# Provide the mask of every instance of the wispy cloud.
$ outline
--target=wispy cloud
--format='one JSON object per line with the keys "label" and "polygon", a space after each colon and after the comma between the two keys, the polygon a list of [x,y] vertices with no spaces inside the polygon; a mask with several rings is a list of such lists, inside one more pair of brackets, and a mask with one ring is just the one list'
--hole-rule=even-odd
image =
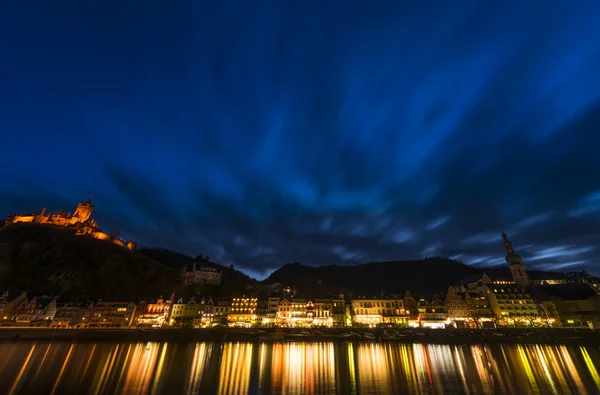
{"label": "wispy cloud", "polygon": [[364,254],[360,252],[356,251],[351,251],[346,248],[338,245],[331,248],[331,251],[339,257],[343,259],[344,260],[355,260],[364,258]]}
{"label": "wispy cloud", "polygon": [[600,212],[600,191],[596,191],[583,197],[579,202],[575,208],[569,211],[569,216],[573,217],[577,217],[594,213]]}
{"label": "wispy cloud", "polygon": [[528,227],[545,222],[551,219],[553,215],[553,212],[545,212],[547,213],[542,213],[531,216],[524,220],[517,223],[518,228],[519,227]]}
{"label": "wispy cloud", "polygon": [[540,265],[537,267],[538,269],[554,271],[564,271],[569,270],[574,267],[584,265],[588,262],[584,260],[578,260],[580,261],[576,261],[561,263],[548,263]]}
{"label": "wispy cloud", "polygon": [[414,237],[416,233],[410,230],[400,230],[392,234],[391,239],[394,242],[398,244],[403,244],[413,240]]}
{"label": "wispy cloud", "polygon": [[438,228],[443,225],[449,221],[451,217],[449,216],[443,216],[436,219],[429,223],[426,227],[427,230],[433,230]]}
{"label": "wispy cloud", "polygon": [[[90,2],[82,2],[67,23],[57,23],[52,29],[31,19],[65,20],[61,7],[31,7],[27,1],[13,1],[9,11],[0,13],[1,30],[12,40],[2,53],[11,62],[0,62],[0,125],[3,147],[25,147],[33,160],[23,160],[23,150],[6,148],[1,155],[0,218],[13,211],[68,208],[93,193],[98,197],[95,215],[102,227],[133,235],[140,245],[159,245],[193,255],[206,254],[252,272],[266,272],[291,260],[317,265],[342,259],[350,261],[412,259],[440,244],[435,254],[463,257],[465,263],[484,265],[504,258],[500,228],[518,223],[506,231],[523,257],[538,256],[527,265],[586,263],[581,266],[600,274],[597,249],[585,250],[599,231],[600,185],[592,170],[599,169],[600,123],[600,41],[589,38],[597,36],[600,1],[579,1],[574,8],[549,3],[540,14],[538,2],[520,2],[518,7],[498,7],[492,2],[464,0],[460,4],[392,1],[376,8],[365,2],[345,2],[343,7],[296,6],[285,0],[273,5],[237,1],[234,12],[212,12],[209,2],[174,2],[166,19],[163,8],[148,5],[138,23],[121,30],[124,15],[138,15],[134,2],[121,2],[121,13],[90,9]],[[78,31],[78,56],[69,56],[65,38]],[[140,47],[139,37],[156,37],[156,26],[169,37]],[[568,244],[568,251],[541,251]],[[74,73],[69,70],[98,70],[102,73]]]}
{"label": "wispy cloud", "polygon": [[274,253],[274,249],[272,247],[260,246],[261,245],[254,247],[253,251],[252,251],[251,255],[255,257],[266,255],[270,255]]}
{"label": "wispy cloud", "polygon": [[554,246],[552,247],[542,248],[534,253],[530,258],[532,260],[553,259],[560,258],[566,258],[571,259],[586,253],[590,252],[595,249],[595,246]]}
{"label": "wispy cloud", "polygon": [[435,243],[425,247],[421,252],[421,256],[427,257],[436,255],[440,249],[440,248],[444,247],[442,243]]}

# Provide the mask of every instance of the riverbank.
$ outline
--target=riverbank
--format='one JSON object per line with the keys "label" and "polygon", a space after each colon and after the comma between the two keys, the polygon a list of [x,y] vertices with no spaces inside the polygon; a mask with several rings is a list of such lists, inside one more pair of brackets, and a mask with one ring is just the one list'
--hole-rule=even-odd
{"label": "riverbank", "polygon": [[71,342],[251,342],[272,342],[276,341],[295,342],[308,342],[323,341],[327,342],[370,341],[408,343],[447,344],[475,344],[498,343],[521,344],[573,344],[600,345],[600,332],[584,328],[572,329],[555,328],[533,329],[529,328],[482,330],[447,330],[401,329],[392,333],[381,330],[368,330],[351,328],[305,331],[289,329],[285,330],[263,329],[182,329],[176,328],[154,329],[62,329],[28,328],[0,328],[0,342],[50,341]]}

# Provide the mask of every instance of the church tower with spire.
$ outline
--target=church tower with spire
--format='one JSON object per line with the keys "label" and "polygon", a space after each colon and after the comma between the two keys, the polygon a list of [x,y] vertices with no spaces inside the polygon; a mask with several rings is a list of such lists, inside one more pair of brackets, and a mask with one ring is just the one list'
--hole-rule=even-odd
{"label": "church tower with spire", "polygon": [[502,237],[504,242],[504,246],[507,253],[505,260],[509,265],[509,269],[511,273],[513,280],[522,287],[527,288],[530,284],[529,278],[522,261],[521,257],[515,253],[511,243],[508,238],[506,234],[502,231]]}

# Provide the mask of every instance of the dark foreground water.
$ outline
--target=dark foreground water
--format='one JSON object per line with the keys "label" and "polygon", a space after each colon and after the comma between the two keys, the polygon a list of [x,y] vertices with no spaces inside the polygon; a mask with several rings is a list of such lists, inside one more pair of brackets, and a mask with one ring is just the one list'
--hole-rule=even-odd
{"label": "dark foreground water", "polygon": [[290,343],[268,344],[235,343],[221,344],[199,343],[76,344],[52,343],[0,343],[0,393],[49,394],[352,394],[600,394],[600,349],[595,347],[528,345],[451,346],[447,345],[356,343]]}

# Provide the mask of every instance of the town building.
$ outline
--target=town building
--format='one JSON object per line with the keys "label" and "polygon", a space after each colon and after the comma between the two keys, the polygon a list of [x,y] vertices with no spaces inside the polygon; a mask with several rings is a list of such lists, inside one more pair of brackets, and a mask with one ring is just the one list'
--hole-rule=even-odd
{"label": "town building", "polygon": [[180,327],[195,327],[200,326],[203,314],[198,303],[194,297],[190,297],[186,302],[184,298],[180,298],[175,302],[173,303],[168,322],[169,326]]}
{"label": "town building", "polygon": [[250,327],[256,324],[256,314],[258,302],[257,298],[253,296],[241,296],[232,298],[232,300],[228,318],[229,326],[234,327]]}
{"label": "town building", "polygon": [[214,301],[211,296],[201,297],[199,305],[199,310],[201,318],[200,317],[200,322],[195,325],[197,327],[204,327],[213,326],[215,322],[214,320],[215,310],[216,310]]}
{"label": "town building", "polygon": [[268,295],[266,310],[264,318],[262,320],[262,326],[267,327],[272,327],[276,325],[277,321],[277,316],[279,308],[279,304],[281,299],[280,294],[281,291],[273,291]]}
{"label": "town building", "polygon": [[210,284],[217,285],[221,284],[222,278],[222,267],[205,259],[193,261],[193,263],[185,266],[183,273],[182,282],[184,286],[196,284]]}
{"label": "town building", "polygon": [[312,326],[314,319],[314,303],[305,298],[294,298],[285,296],[287,297],[282,298],[280,304],[278,314],[278,325],[286,327],[308,327]]}
{"label": "town building", "polygon": [[172,300],[165,300],[162,296],[155,301],[152,301],[148,303],[142,301],[137,307],[134,322],[137,327],[161,327],[168,323],[168,319],[172,303]]}
{"label": "town building", "polygon": [[488,304],[478,303],[478,308],[469,316],[476,315],[477,321],[485,327],[488,319],[489,308],[493,313],[492,321],[494,325],[507,326],[526,326],[541,325],[541,317],[536,301],[531,293],[531,289],[533,285],[519,255],[515,251],[506,234],[502,231],[503,244],[507,254],[505,259],[508,264],[508,270],[491,270],[476,279],[467,279],[462,285],[471,296],[479,295],[486,298]]}
{"label": "town building", "polygon": [[391,325],[408,325],[408,317],[405,310],[404,303],[404,299],[397,297],[384,298],[386,297],[373,298],[359,297],[351,301],[353,316],[353,325],[374,327],[382,324]]}
{"label": "town building", "polygon": [[[468,292],[464,286],[450,286],[447,292],[445,300],[445,305],[448,317],[448,318],[452,323],[459,322],[464,323],[470,319],[469,307],[468,307],[465,295]],[[457,326],[463,326],[462,324]]]}
{"label": "town building", "polygon": [[213,325],[217,325],[226,326],[228,323],[228,321],[232,303],[228,299],[224,298],[215,300],[214,312],[212,320]]}
{"label": "town building", "polygon": [[56,298],[51,297],[45,296],[33,296],[24,300],[14,309],[10,319],[18,325],[33,325],[35,326],[40,325],[44,326],[50,324],[57,310]]}
{"label": "town building", "polygon": [[288,319],[292,318],[291,307],[291,297],[283,297],[280,301],[278,309],[277,318],[277,322],[278,326],[286,326]]}
{"label": "town building", "polygon": [[492,328],[494,325],[494,312],[489,302],[487,297],[476,292],[467,292],[465,296],[469,310],[469,325],[473,328],[473,324],[477,328]]}
{"label": "town building", "polygon": [[582,283],[571,283],[551,285],[544,285],[533,287],[532,291],[539,302],[539,308],[540,314],[545,324],[550,325],[558,325],[570,327],[592,326],[593,328],[600,327],[600,296],[588,284]]}
{"label": "town building", "polygon": [[411,292],[407,290],[404,296],[403,300],[405,312],[408,318],[409,323],[412,322],[418,322],[419,311],[418,310],[418,303],[415,297],[411,293]]}
{"label": "town building", "polygon": [[540,323],[541,321],[536,302],[530,292],[519,284],[513,281],[498,280],[486,279],[481,285],[499,324],[505,326],[532,326],[536,323]]}
{"label": "town building", "polygon": [[255,324],[262,327],[269,327],[274,325],[269,322],[268,315],[268,300],[259,298],[257,302],[256,316],[255,320]]}
{"label": "town building", "polygon": [[90,305],[83,302],[69,302],[67,303],[62,303],[57,306],[57,310],[50,326],[52,328],[82,328],[84,325],[86,314]]}
{"label": "town building", "polygon": [[290,301],[290,316],[287,321],[287,325],[291,327],[308,327],[312,324],[313,318],[313,311],[314,307],[311,302],[309,306],[308,299],[299,297],[297,298],[293,297]]}
{"label": "town building", "polygon": [[0,325],[4,322],[9,322],[14,310],[23,302],[27,299],[27,294],[24,292],[6,290],[0,297]]}
{"label": "town building", "polygon": [[[313,319],[312,326],[319,327],[326,327],[330,328],[333,327],[333,318],[332,314],[333,308],[333,303],[331,299],[327,298],[316,298],[312,300],[309,300],[308,304],[312,303],[312,317]],[[309,311],[309,306],[307,306],[307,311]]]}
{"label": "town building", "polygon": [[134,322],[136,307],[135,303],[124,301],[106,301],[100,300],[93,306],[90,317],[87,321],[87,327],[93,328],[110,327],[130,327]]}
{"label": "town building", "polygon": [[351,309],[346,310],[346,305],[345,298],[343,294],[339,294],[331,297],[331,314],[333,327],[344,327],[351,324]]}
{"label": "town building", "polygon": [[600,295],[600,278],[585,272],[576,272],[574,273],[567,273],[568,278],[575,280],[571,282],[581,283],[588,285],[596,294]]}
{"label": "town building", "polygon": [[465,286],[458,286],[456,287],[449,287],[444,304],[447,312],[449,321],[457,328],[481,328],[492,327],[495,316],[486,296],[472,290],[468,290]]}
{"label": "town building", "polygon": [[[418,318],[418,326],[427,328],[438,329],[444,329],[450,322],[445,306],[441,299],[436,296],[429,298],[420,298],[418,302],[418,309],[419,313]],[[412,323],[412,326],[417,326],[416,323]]]}
{"label": "town building", "polygon": [[[285,297],[279,298],[279,304],[276,313],[276,325],[283,327],[342,327],[346,326],[346,307],[343,295],[339,295],[328,298],[293,298],[284,293]],[[273,312],[275,308],[274,304],[275,300],[273,298],[270,308]]]}

